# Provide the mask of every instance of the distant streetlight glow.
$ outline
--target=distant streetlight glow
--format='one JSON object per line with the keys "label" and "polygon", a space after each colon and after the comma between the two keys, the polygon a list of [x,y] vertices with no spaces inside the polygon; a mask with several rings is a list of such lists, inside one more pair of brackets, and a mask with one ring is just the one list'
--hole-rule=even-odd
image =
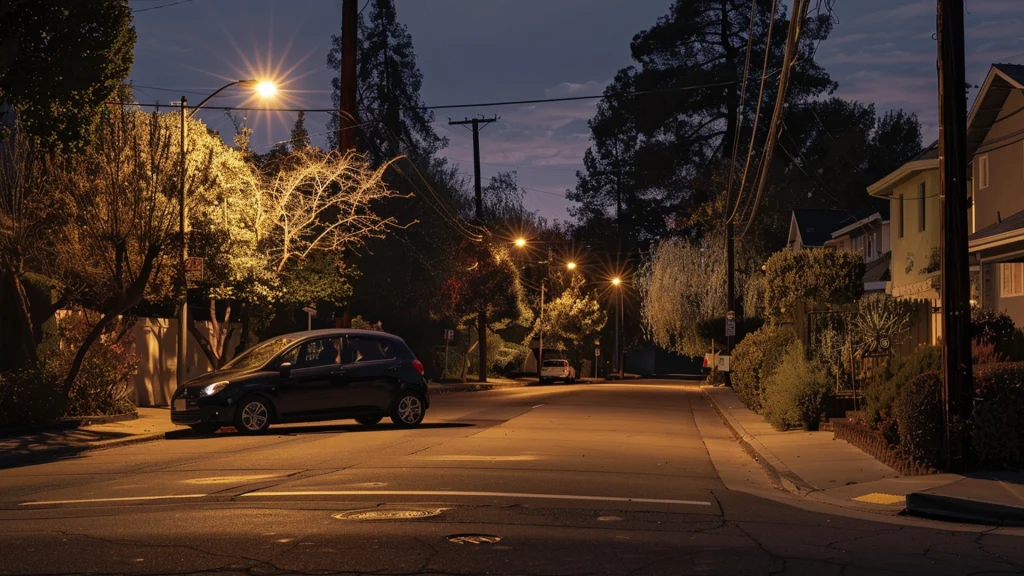
{"label": "distant streetlight glow", "polygon": [[568,270],[575,270],[577,266],[575,262],[574,262],[571,261],[566,264]]}
{"label": "distant streetlight glow", "polygon": [[520,237],[516,239],[514,243],[516,247],[521,248],[525,247],[526,243],[526,239],[521,237]]}
{"label": "distant streetlight glow", "polygon": [[621,282],[621,279],[618,277],[616,277],[612,279],[612,284],[617,287],[620,286]]}

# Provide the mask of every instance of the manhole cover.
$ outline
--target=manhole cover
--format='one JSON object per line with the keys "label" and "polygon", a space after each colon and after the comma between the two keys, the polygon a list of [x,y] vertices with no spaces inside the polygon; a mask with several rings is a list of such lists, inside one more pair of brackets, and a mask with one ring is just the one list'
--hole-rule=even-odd
{"label": "manhole cover", "polygon": [[483,544],[495,544],[501,540],[499,536],[480,534],[463,534],[448,536],[447,539],[451,542],[458,544],[472,544],[476,545]]}
{"label": "manhole cover", "polygon": [[381,508],[377,509],[356,510],[344,512],[332,515],[334,518],[344,520],[404,520],[424,518],[438,515],[446,509],[425,509],[405,508],[401,509]]}

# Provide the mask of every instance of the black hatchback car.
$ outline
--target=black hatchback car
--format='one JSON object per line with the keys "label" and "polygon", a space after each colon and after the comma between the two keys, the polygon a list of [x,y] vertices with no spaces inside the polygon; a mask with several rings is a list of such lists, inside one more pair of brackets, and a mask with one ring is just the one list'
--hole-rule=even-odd
{"label": "black hatchback car", "polygon": [[223,368],[191,380],[173,394],[171,416],[172,422],[189,426],[199,432],[210,433],[225,425],[233,425],[239,432],[251,434],[263,432],[273,423],[318,421],[353,418],[365,426],[374,426],[387,415],[400,427],[413,427],[421,423],[429,406],[429,396],[423,366],[401,338],[387,333],[361,330],[336,329],[304,332],[280,336],[261,343],[228,362]]}

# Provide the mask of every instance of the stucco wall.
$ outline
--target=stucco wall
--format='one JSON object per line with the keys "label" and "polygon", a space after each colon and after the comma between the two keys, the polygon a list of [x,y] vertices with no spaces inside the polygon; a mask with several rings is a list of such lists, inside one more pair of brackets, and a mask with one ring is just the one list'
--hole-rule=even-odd
{"label": "stucco wall", "polygon": [[[933,248],[939,248],[939,222],[940,200],[938,196],[939,186],[939,173],[937,169],[923,171],[894,189],[891,204],[891,213],[889,241],[891,245],[892,257],[891,267],[893,288],[926,280],[932,274],[923,274],[919,271],[926,266]],[[918,198],[920,197],[919,184],[925,182],[925,230],[920,232]],[[904,195],[904,238],[899,238],[900,194]]]}

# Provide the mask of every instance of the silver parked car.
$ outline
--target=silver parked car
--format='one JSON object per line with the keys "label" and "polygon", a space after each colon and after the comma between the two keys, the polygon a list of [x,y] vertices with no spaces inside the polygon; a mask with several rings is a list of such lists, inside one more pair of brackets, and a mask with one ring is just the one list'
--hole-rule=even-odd
{"label": "silver parked car", "polygon": [[542,366],[541,372],[539,380],[540,384],[551,383],[557,381],[562,381],[567,384],[571,384],[575,383],[576,377],[576,371],[567,360],[557,359],[555,360],[544,360]]}

